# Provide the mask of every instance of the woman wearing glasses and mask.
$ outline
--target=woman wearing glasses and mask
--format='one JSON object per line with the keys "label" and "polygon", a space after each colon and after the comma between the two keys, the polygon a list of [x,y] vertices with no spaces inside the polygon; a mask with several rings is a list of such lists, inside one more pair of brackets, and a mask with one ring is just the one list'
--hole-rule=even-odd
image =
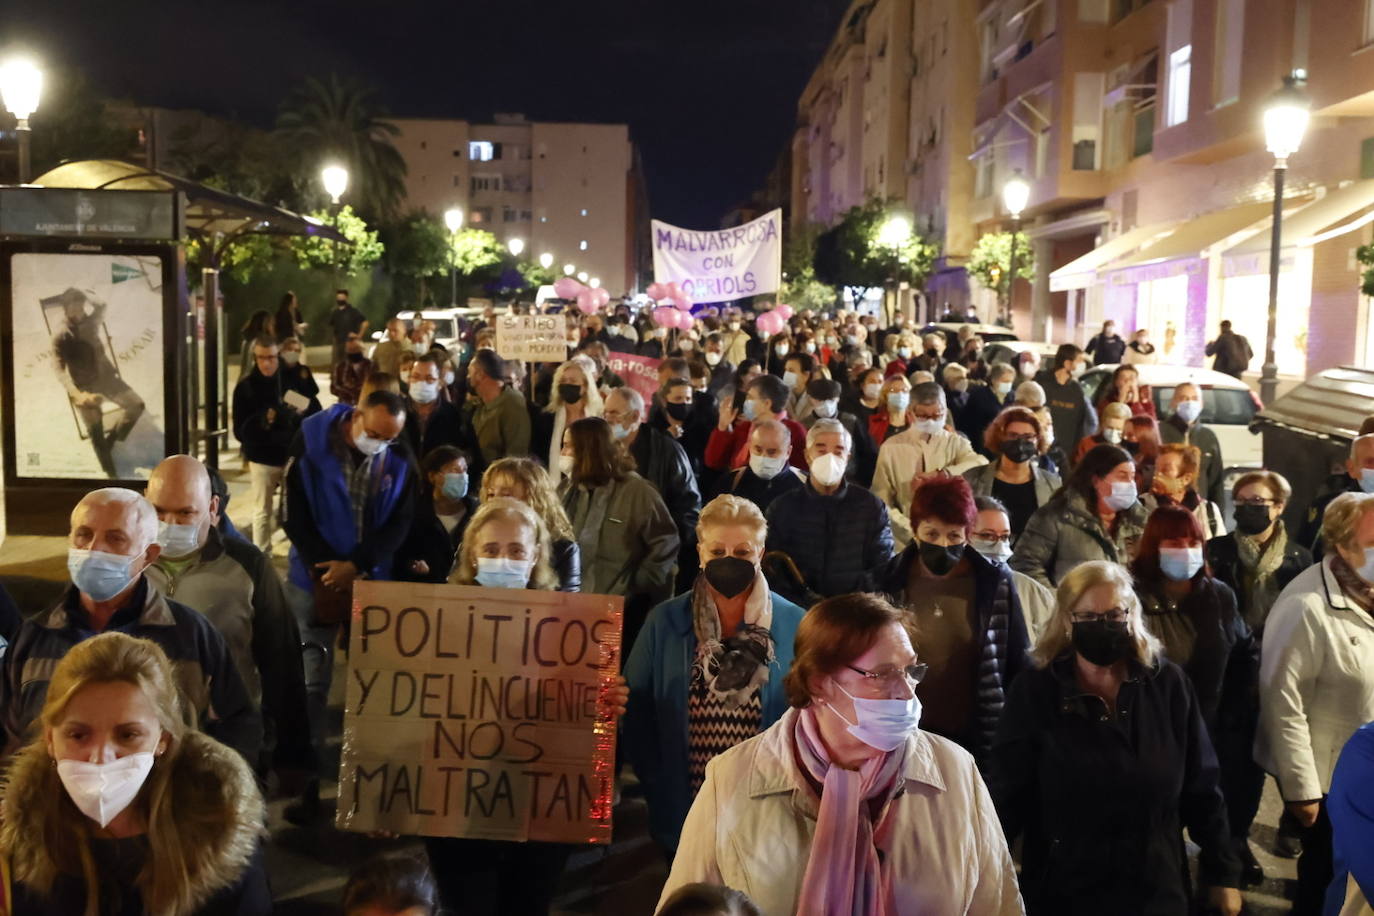
{"label": "woman wearing glasses and mask", "polygon": [[915,540],[877,573],[877,589],[898,605],[910,609],[931,669],[916,693],[921,702],[925,730],[957,742],[981,762],[986,758],[1008,687],[1025,665],[1029,637],[1010,568],[988,560],[968,543],[979,516],[969,483],[959,477],[928,480],[916,490],[909,515]]}
{"label": "woman wearing glasses and mask", "polygon": [[1129,573],[1115,562],[1094,561],[1081,564],[1065,576],[1057,592],[1057,612],[1034,649],[1032,666],[1013,683],[996,733],[988,782],[1008,840],[1024,835],[1021,885],[1028,913],[1067,916],[1094,914],[1187,914],[1195,896],[1188,884],[1183,828],[1201,848],[1197,872],[1212,907],[1229,916],[1240,913],[1239,865],[1231,846],[1215,756],[1196,695],[1185,673],[1161,654],[1159,641],[1145,626]]}
{"label": "woman wearing glasses and mask", "polygon": [[696,529],[701,572],[691,590],[652,609],[627,661],[625,670],[632,694],[623,728],[624,750],[646,792],[652,836],[670,856],[676,850],[683,821],[704,779],[707,761],[775,723],[788,707],[782,678],[792,663],[793,640],[804,610],[771,590],[760,568],[767,532],[764,516],[753,502],[729,494],[719,496],[703,507]]}
{"label": "woman wearing glasses and mask", "polygon": [[702,881],[743,890],[765,913],[918,916],[1022,914],[1012,862],[986,788],[971,757],[952,742],[919,729],[920,703],[914,691],[925,671],[913,646],[910,615],[874,594],[851,594],[824,600],[809,610],[798,627],[793,665],[784,682],[791,707],[771,728],[713,759],[684,826],[681,841],[660,905],[683,885]]}

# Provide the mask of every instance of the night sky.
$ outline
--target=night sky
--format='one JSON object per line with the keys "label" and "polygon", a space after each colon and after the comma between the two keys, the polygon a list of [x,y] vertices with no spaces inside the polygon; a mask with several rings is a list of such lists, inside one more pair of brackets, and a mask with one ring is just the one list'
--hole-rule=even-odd
{"label": "night sky", "polygon": [[78,66],[107,95],[165,107],[195,108],[269,126],[284,93],[309,74],[348,73],[376,86],[392,115],[488,120],[492,112],[523,112],[533,120],[627,122],[643,156],[653,217],[688,226],[714,227],[724,212],[759,187],[794,126],[797,99],[848,3],[844,0],[534,0],[361,2],[189,0],[0,0],[0,47],[27,46],[47,68]]}

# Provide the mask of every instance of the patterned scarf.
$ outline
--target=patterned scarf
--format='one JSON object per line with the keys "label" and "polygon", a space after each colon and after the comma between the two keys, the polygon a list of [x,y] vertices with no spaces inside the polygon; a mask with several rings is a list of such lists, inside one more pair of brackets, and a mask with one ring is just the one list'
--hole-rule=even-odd
{"label": "patterned scarf", "polygon": [[756,570],[755,581],[746,600],[744,620],[734,636],[722,641],[720,614],[703,575],[697,577],[691,599],[694,632],[697,642],[694,673],[706,686],[709,696],[723,705],[726,710],[734,710],[749,700],[768,679],[770,666],[776,659],[770,630],[772,612],[769,586],[761,571]]}
{"label": "patterned scarf", "polygon": [[1364,580],[1340,555],[1333,550],[1331,569],[1339,585],[1347,597],[1367,614],[1374,616],[1374,586]]}
{"label": "patterned scarf", "polygon": [[1282,564],[1286,552],[1287,542],[1286,530],[1282,521],[1277,521],[1273,535],[1266,544],[1260,544],[1256,538],[1236,532],[1235,540],[1240,567],[1238,579],[1242,589],[1241,599],[1245,602],[1241,609],[1243,618],[1252,629],[1261,629],[1280,591],[1275,573]]}
{"label": "patterned scarf", "polygon": [[[878,850],[885,848],[891,831],[890,802],[902,790],[906,747],[867,760],[859,770],[848,770],[831,763],[820,734],[815,705],[802,709],[795,718],[794,739],[798,761],[814,784],[821,786],[816,828],[808,858],[796,916],[891,916],[897,912],[891,873],[884,867]],[[880,803],[875,814],[874,802]]]}

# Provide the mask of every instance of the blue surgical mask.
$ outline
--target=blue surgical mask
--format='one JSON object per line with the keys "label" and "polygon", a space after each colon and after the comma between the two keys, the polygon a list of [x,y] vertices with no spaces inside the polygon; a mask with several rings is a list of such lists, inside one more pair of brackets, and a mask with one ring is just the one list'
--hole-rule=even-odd
{"label": "blue surgical mask", "polygon": [[902,411],[906,410],[909,404],[910,398],[909,392],[903,391],[894,391],[887,394],[887,401],[888,405],[891,410]]}
{"label": "blue surgical mask", "polygon": [[999,401],[1004,400],[1010,393],[1012,386],[1010,382],[1003,382],[995,384],[994,391]]}
{"label": "blue surgical mask", "polygon": [[494,588],[526,588],[534,564],[532,560],[519,560],[501,557],[492,558],[480,556],[477,561],[476,581],[480,586]]}
{"label": "blue surgical mask", "polygon": [[742,411],[743,417],[747,420],[752,422],[758,416],[758,405],[756,400],[752,399],[747,399],[744,403]]}
{"label": "blue surgical mask", "polygon": [[621,424],[609,424],[614,440],[621,441],[628,437],[634,427]]}
{"label": "blue surgical mask", "polygon": [[919,699],[913,695],[910,699],[875,699],[855,697],[832,679],[838,689],[852,700],[857,723],[851,723],[835,710],[832,704],[825,705],[847,725],[847,731],[869,746],[884,752],[890,752],[901,746],[918,727],[921,714],[921,705]]}
{"label": "blue surgical mask", "polygon": [[1123,511],[1131,507],[1137,500],[1138,492],[1134,481],[1113,481],[1111,485],[1111,493],[1103,500],[1113,511]]}
{"label": "blue surgical mask", "polygon": [[420,404],[430,404],[437,400],[439,393],[439,383],[435,381],[422,380],[411,382],[408,391],[412,400]]}
{"label": "blue surgical mask", "polygon": [[1360,480],[1359,482],[1361,490],[1365,493],[1374,493],[1374,469],[1366,468],[1362,468],[1360,472]]}
{"label": "blue surgical mask", "polygon": [[1359,577],[1368,583],[1374,584],[1374,547],[1364,549],[1364,564],[1354,571]]}
{"label": "blue surgical mask", "polygon": [[1200,401],[1192,400],[1187,400],[1179,403],[1176,408],[1176,413],[1179,418],[1190,424],[1196,421],[1200,415],[1202,410],[1202,405]]}
{"label": "blue surgical mask", "polygon": [[68,570],[73,582],[79,590],[95,601],[108,601],[125,589],[132,580],[131,569],[136,558],[94,550],[68,548]]}
{"label": "blue surgical mask", "polygon": [[171,559],[180,559],[200,549],[200,524],[179,524],[160,522],[157,542],[162,548],[161,556]]}
{"label": "blue surgical mask", "polygon": [[468,494],[469,481],[467,473],[445,473],[441,489],[444,496],[449,499],[455,500],[464,498]]}
{"label": "blue surgical mask", "polygon": [[1188,548],[1161,548],[1159,552],[1159,565],[1165,576],[1174,581],[1182,581],[1192,579],[1203,566],[1203,554],[1201,546]]}

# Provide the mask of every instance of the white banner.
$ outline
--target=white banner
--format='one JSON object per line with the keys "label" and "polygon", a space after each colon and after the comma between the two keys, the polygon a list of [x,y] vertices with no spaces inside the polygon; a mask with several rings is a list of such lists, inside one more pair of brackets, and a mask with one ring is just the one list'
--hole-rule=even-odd
{"label": "white banner", "polygon": [[656,220],[651,221],[655,280],[660,283],[677,282],[684,293],[695,302],[722,302],[759,294],[777,292],[781,281],[782,229],[780,208],[752,221],[730,229],[700,231],[684,229]]}

